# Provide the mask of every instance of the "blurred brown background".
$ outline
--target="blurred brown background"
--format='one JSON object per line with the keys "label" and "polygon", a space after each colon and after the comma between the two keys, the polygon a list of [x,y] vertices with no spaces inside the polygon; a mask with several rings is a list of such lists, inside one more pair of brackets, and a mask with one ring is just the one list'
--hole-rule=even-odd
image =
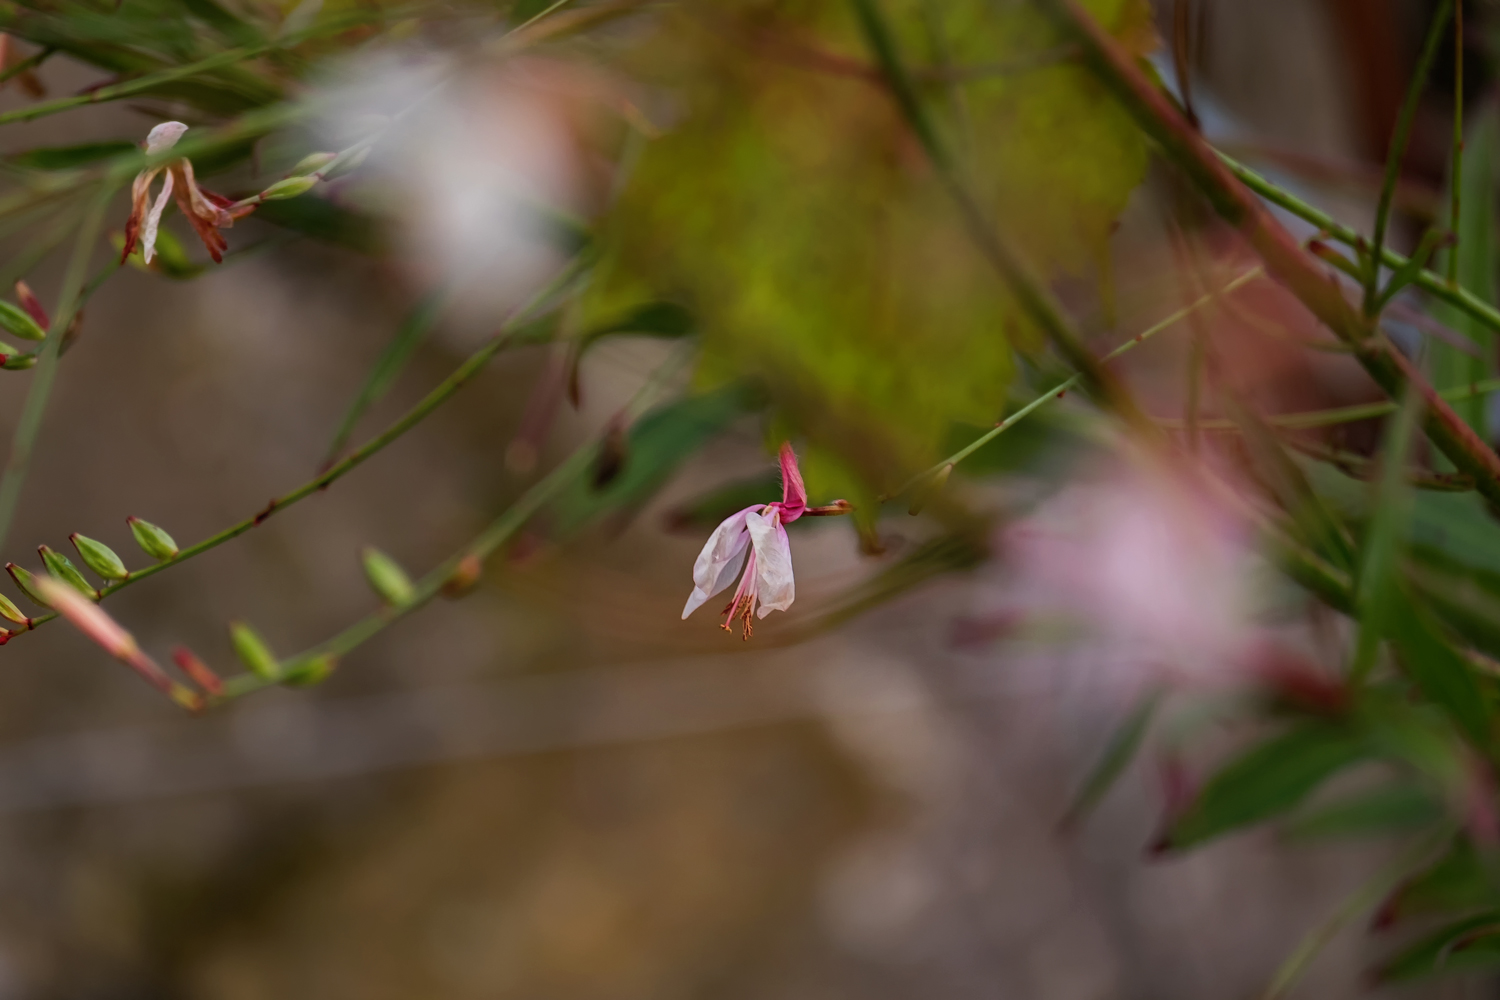
{"label": "blurred brown background", "polygon": [[[1080,832],[1056,830],[1070,794],[1122,709],[1089,684],[1088,665],[1037,652],[954,648],[952,622],[984,603],[974,581],[943,581],[811,644],[778,649],[776,619],[747,647],[703,618],[677,621],[700,538],[665,535],[655,507],[622,534],[600,527],[575,544],[500,568],[467,600],[435,606],[358,652],[321,689],[272,692],[203,718],[185,719],[70,629],[48,628],[0,651],[0,998],[735,998],[1243,998],[1257,995],[1288,951],[1384,858],[1385,852],[1286,844],[1263,832],[1234,838],[1182,859],[1146,858],[1160,799],[1148,756]],[[142,515],[191,542],[247,515],[312,474],[344,405],[419,290],[386,268],[331,248],[305,244],[237,261],[196,284],[127,272],[90,302],[79,346],[67,358],[7,557],[32,565],[32,547],[80,531],[132,552],[124,517]],[[110,607],[157,656],[184,640],[214,662],[229,662],[224,622],[245,617],[285,651],[313,643],[373,606],[358,569],[358,548],[374,542],[414,568],[433,564],[473,534],[523,485],[502,460],[547,357],[535,348],[506,356],[421,428],[334,487],[215,552],[122,594]],[[1426,10],[1403,0],[1217,0],[1199,5],[1198,93],[1240,124],[1245,141],[1355,168],[1378,161]],[[613,412],[661,352],[647,343],[603,347],[585,370],[589,412],[561,419],[554,445]],[[861,564],[846,525],[829,524],[798,540],[799,589],[809,606],[856,578]],[[1298,991],[1304,997],[1357,997],[1379,943],[1357,926],[1339,935]],[[143,135],[150,121],[115,108],[13,129],[13,147]],[[746,426],[692,468],[658,505],[764,466],[757,428]],[[466,350],[457,336],[432,340],[365,428],[381,426],[450,370]],[[1317,197],[1359,222],[1371,190],[1355,169],[1323,181]],[[1442,111],[1433,110],[1414,149],[1414,176],[1441,185]],[[20,376],[0,375],[0,427],[7,435],[21,404]],[[1491,981],[1431,985],[1411,996],[1491,997]],[[59,61],[43,73],[55,94],[90,81]],[[50,303],[58,275],[44,267],[34,284]],[[234,245],[260,232],[251,222],[229,234]],[[1121,245],[1155,238],[1125,227]]]}

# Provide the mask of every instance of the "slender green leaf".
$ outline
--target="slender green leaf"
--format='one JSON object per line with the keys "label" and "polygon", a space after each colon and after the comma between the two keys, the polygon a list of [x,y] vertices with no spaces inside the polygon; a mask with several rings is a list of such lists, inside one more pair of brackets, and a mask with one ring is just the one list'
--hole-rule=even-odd
{"label": "slender green leaf", "polygon": [[1137,754],[1149,730],[1151,722],[1162,699],[1162,693],[1157,689],[1144,694],[1136,705],[1109,738],[1100,757],[1075,795],[1064,815],[1061,825],[1070,827],[1089,814],[1109,791]]}
{"label": "slender green leaf", "polygon": [[[1446,270],[1446,259],[1456,253],[1459,285],[1486,303],[1495,304],[1500,273],[1500,241],[1497,237],[1496,172],[1500,154],[1500,109],[1491,101],[1473,111],[1464,145],[1461,175],[1461,206],[1456,247],[1442,256],[1438,270]],[[1455,386],[1483,380],[1493,375],[1494,333],[1467,313],[1438,301],[1433,308],[1434,317],[1458,333],[1472,339],[1479,348],[1478,358],[1436,340],[1430,346],[1431,372],[1435,385]],[[1483,436],[1489,437],[1485,417],[1487,400],[1479,397],[1452,402],[1459,415]]]}
{"label": "slender green leaf", "polygon": [[1500,909],[1459,921],[1429,935],[1396,956],[1377,970],[1376,977],[1381,982],[1401,982],[1443,973],[1492,969],[1500,966]]}
{"label": "slender green leaf", "polygon": [[1305,810],[1290,819],[1283,829],[1287,836],[1297,839],[1324,839],[1387,834],[1412,830],[1432,824],[1444,816],[1443,804],[1429,790],[1412,784],[1399,784],[1380,787]]}
{"label": "slender green leaf", "polygon": [[[607,511],[636,509],[661,487],[681,463],[702,448],[743,415],[765,404],[760,391],[743,383],[734,383],[708,394],[690,397],[661,407],[643,416],[625,435],[619,470],[602,489],[587,481],[577,483],[556,500],[555,508],[556,524],[560,533],[569,534]],[[765,501],[779,498],[779,490]]]}
{"label": "slender green leaf", "polygon": [[1357,678],[1363,678],[1373,665],[1388,622],[1395,614],[1392,604],[1398,600],[1397,565],[1410,517],[1412,491],[1405,475],[1407,460],[1417,428],[1421,402],[1414,390],[1409,390],[1397,411],[1387,423],[1384,437],[1381,470],[1361,548],[1356,586],[1356,602],[1359,613],[1359,628],[1351,673]]}
{"label": "slender green leaf", "polygon": [[88,143],[62,147],[45,147],[14,154],[6,158],[8,163],[21,168],[41,170],[62,170],[88,165],[115,156],[134,152],[137,148],[135,143],[121,141]]}
{"label": "slender green leaf", "polygon": [[1500,886],[1496,886],[1494,873],[1468,838],[1461,837],[1454,840],[1452,848],[1431,866],[1399,887],[1381,908],[1380,923],[1387,924],[1410,917],[1436,913],[1454,914],[1483,908],[1492,910],[1500,908]]}
{"label": "slender green leaf", "polygon": [[329,447],[326,460],[330,463],[342,451],[359,420],[367,410],[384,396],[404,368],[411,356],[437,324],[446,302],[446,292],[439,291],[427,294],[410,312],[373,366],[364,383],[342,419]]}
{"label": "slender green leaf", "polygon": [[642,304],[617,318],[593,327],[578,338],[570,359],[568,378],[568,390],[575,407],[580,401],[579,369],[584,355],[601,340],[616,335],[636,335],[678,340],[695,332],[695,321],[690,311],[675,303],[660,301]]}
{"label": "slender green leaf", "polygon": [[1167,847],[1181,848],[1200,843],[1233,830],[1283,814],[1299,804],[1304,797],[1332,775],[1370,755],[1370,743],[1361,735],[1337,724],[1306,723],[1257,746],[1219,771],[1167,833]]}
{"label": "slender green leaf", "polygon": [[1470,665],[1442,634],[1437,626],[1415,600],[1398,588],[1393,588],[1392,599],[1386,602],[1381,629],[1395,645],[1399,661],[1407,674],[1426,697],[1449,714],[1468,738],[1484,749],[1491,745],[1489,717],[1481,690]]}

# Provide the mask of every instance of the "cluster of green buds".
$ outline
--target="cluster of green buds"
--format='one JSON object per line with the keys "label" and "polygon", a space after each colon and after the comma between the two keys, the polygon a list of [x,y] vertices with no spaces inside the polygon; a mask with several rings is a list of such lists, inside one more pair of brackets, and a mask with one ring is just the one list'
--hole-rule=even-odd
{"label": "cluster of green buds", "polygon": [[[45,341],[50,321],[45,311],[25,282],[17,282],[16,289],[19,306],[0,298],[0,327],[9,335],[26,341],[39,342]],[[37,350],[24,351],[4,341],[0,341],[0,368],[15,370],[30,368],[37,363]]]}
{"label": "cluster of green buds", "polygon": [[[80,595],[92,601],[98,601],[110,587],[130,579],[132,574],[118,554],[105,543],[76,532],[68,537],[83,564],[103,581],[103,586],[95,587],[69,557],[44,544],[38,550],[48,577],[69,587]],[[177,557],[179,549],[172,537],[162,528],[132,516],[127,521],[137,542],[145,553],[161,563]],[[42,608],[56,610],[39,581],[40,576],[13,562],[4,567],[26,599]],[[15,629],[0,629],[0,646],[16,633],[34,628],[35,618],[24,613],[7,597],[0,593],[0,616],[20,627]]]}
{"label": "cluster of green buds", "polygon": [[[213,700],[236,692],[231,687],[191,649],[176,647],[171,658],[189,684],[174,679],[142,650],[134,637],[98,606],[98,601],[134,575],[117,553],[103,542],[75,533],[69,537],[81,564],[104,582],[96,588],[71,558],[46,545],[38,547],[46,572],[33,572],[12,562],[5,568],[27,600],[65,619],[179,705],[195,712]],[[233,622],[228,629],[231,646],[250,676],[249,688],[271,683],[309,685],[325,679],[337,665],[333,655],[317,654],[282,662],[259,634],[245,622]],[[165,530],[137,517],[127,518],[134,539],[145,553],[162,564],[178,558],[179,546]],[[29,616],[4,594],[0,594],[0,615],[18,627],[14,630],[0,629],[0,646],[19,632],[33,628],[42,618]],[[397,595],[403,580],[409,598],[411,585],[395,563],[387,558],[381,564],[382,582]]]}

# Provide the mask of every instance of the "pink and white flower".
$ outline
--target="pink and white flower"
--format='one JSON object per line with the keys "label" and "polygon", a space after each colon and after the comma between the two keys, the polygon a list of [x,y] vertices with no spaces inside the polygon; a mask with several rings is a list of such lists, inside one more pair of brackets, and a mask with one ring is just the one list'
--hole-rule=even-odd
{"label": "pink and white flower", "polygon": [[731,584],[744,568],[738,587],[724,613],[727,617],[721,627],[730,632],[733,620],[741,619],[746,640],[752,633],[752,613],[763,620],[771,611],[788,609],[795,599],[795,585],[786,525],[805,515],[815,516],[848,513],[853,507],[841,499],[826,507],[808,508],[805,486],[791,444],[783,443],[779,452],[784,494],[781,501],[753,505],[730,516],[713,531],[694,565],[694,587],[683,610],[683,620]]}

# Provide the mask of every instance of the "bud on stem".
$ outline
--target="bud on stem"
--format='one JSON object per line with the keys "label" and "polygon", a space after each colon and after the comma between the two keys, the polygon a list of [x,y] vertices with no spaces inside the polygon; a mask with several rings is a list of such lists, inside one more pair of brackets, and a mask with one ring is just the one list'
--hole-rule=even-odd
{"label": "bud on stem", "polygon": [[76,567],[65,555],[58,552],[43,544],[38,549],[48,572],[51,576],[73,587],[82,594],[96,601],[100,595],[97,590],[91,586]]}
{"label": "bud on stem", "polygon": [[230,627],[231,642],[237,655],[246,668],[263,680],[274,681],[280,679],[282,672],[277,658],[261,637],[245,622],[233,622]]}
{"label": "bud on stem", "polygon": [[330,152],[320,152],[310,154],[302,159],[288,172],[288,176],[293,177],[314,174],[322,170],[338,158],[338,154]]}
{"label": "bud on stem", "polygon": [[11,561],[5,565],[7,571],[23,594],[27,599],[42,608],[52,608],[38,588],[35,575]]}
{"label": "bud on stem", "polygon": [[0,300],[0,329],[18,338],[31,341],[43,341],[46,337],[46,331],[23,309],[4,300]]}
{"label": "bud on stem", "polygon": [[143,551],[159,561],[167,561],[177,556],[179,548],[171,536],[162,529],[137,517],[132,516],[127,518],[127,522],[137,543]]}
{"label": "bud on stem", "polygon": [[22,613],[16,605],[5,595],[0,594],[0,615],[14,623],[25,626],[30,627],[31,619]]}
{"label": "bud on stem", "polygon": [[124,580],[130,575],[119,556],[105,544],[77,533],[68,536],[85,564],[102,579],[113,581]]}
{"label": "bud on stem", "polygon": [[300,659],[289,664],[283,676],[283,680],[287,685],[302,687],[311,686],[321,683],[333,672],[337,665],[337,658],[332,654],[323,654],[312,658]]}
{"label": "bud on stem", "polygon": [[366,547],[362,554],[363,567],[369,584],[379,597],[389,605],[400,607],[410,602],[414,595],[414,587],[409,577],[398,563],[386,554],[373,547]]}

